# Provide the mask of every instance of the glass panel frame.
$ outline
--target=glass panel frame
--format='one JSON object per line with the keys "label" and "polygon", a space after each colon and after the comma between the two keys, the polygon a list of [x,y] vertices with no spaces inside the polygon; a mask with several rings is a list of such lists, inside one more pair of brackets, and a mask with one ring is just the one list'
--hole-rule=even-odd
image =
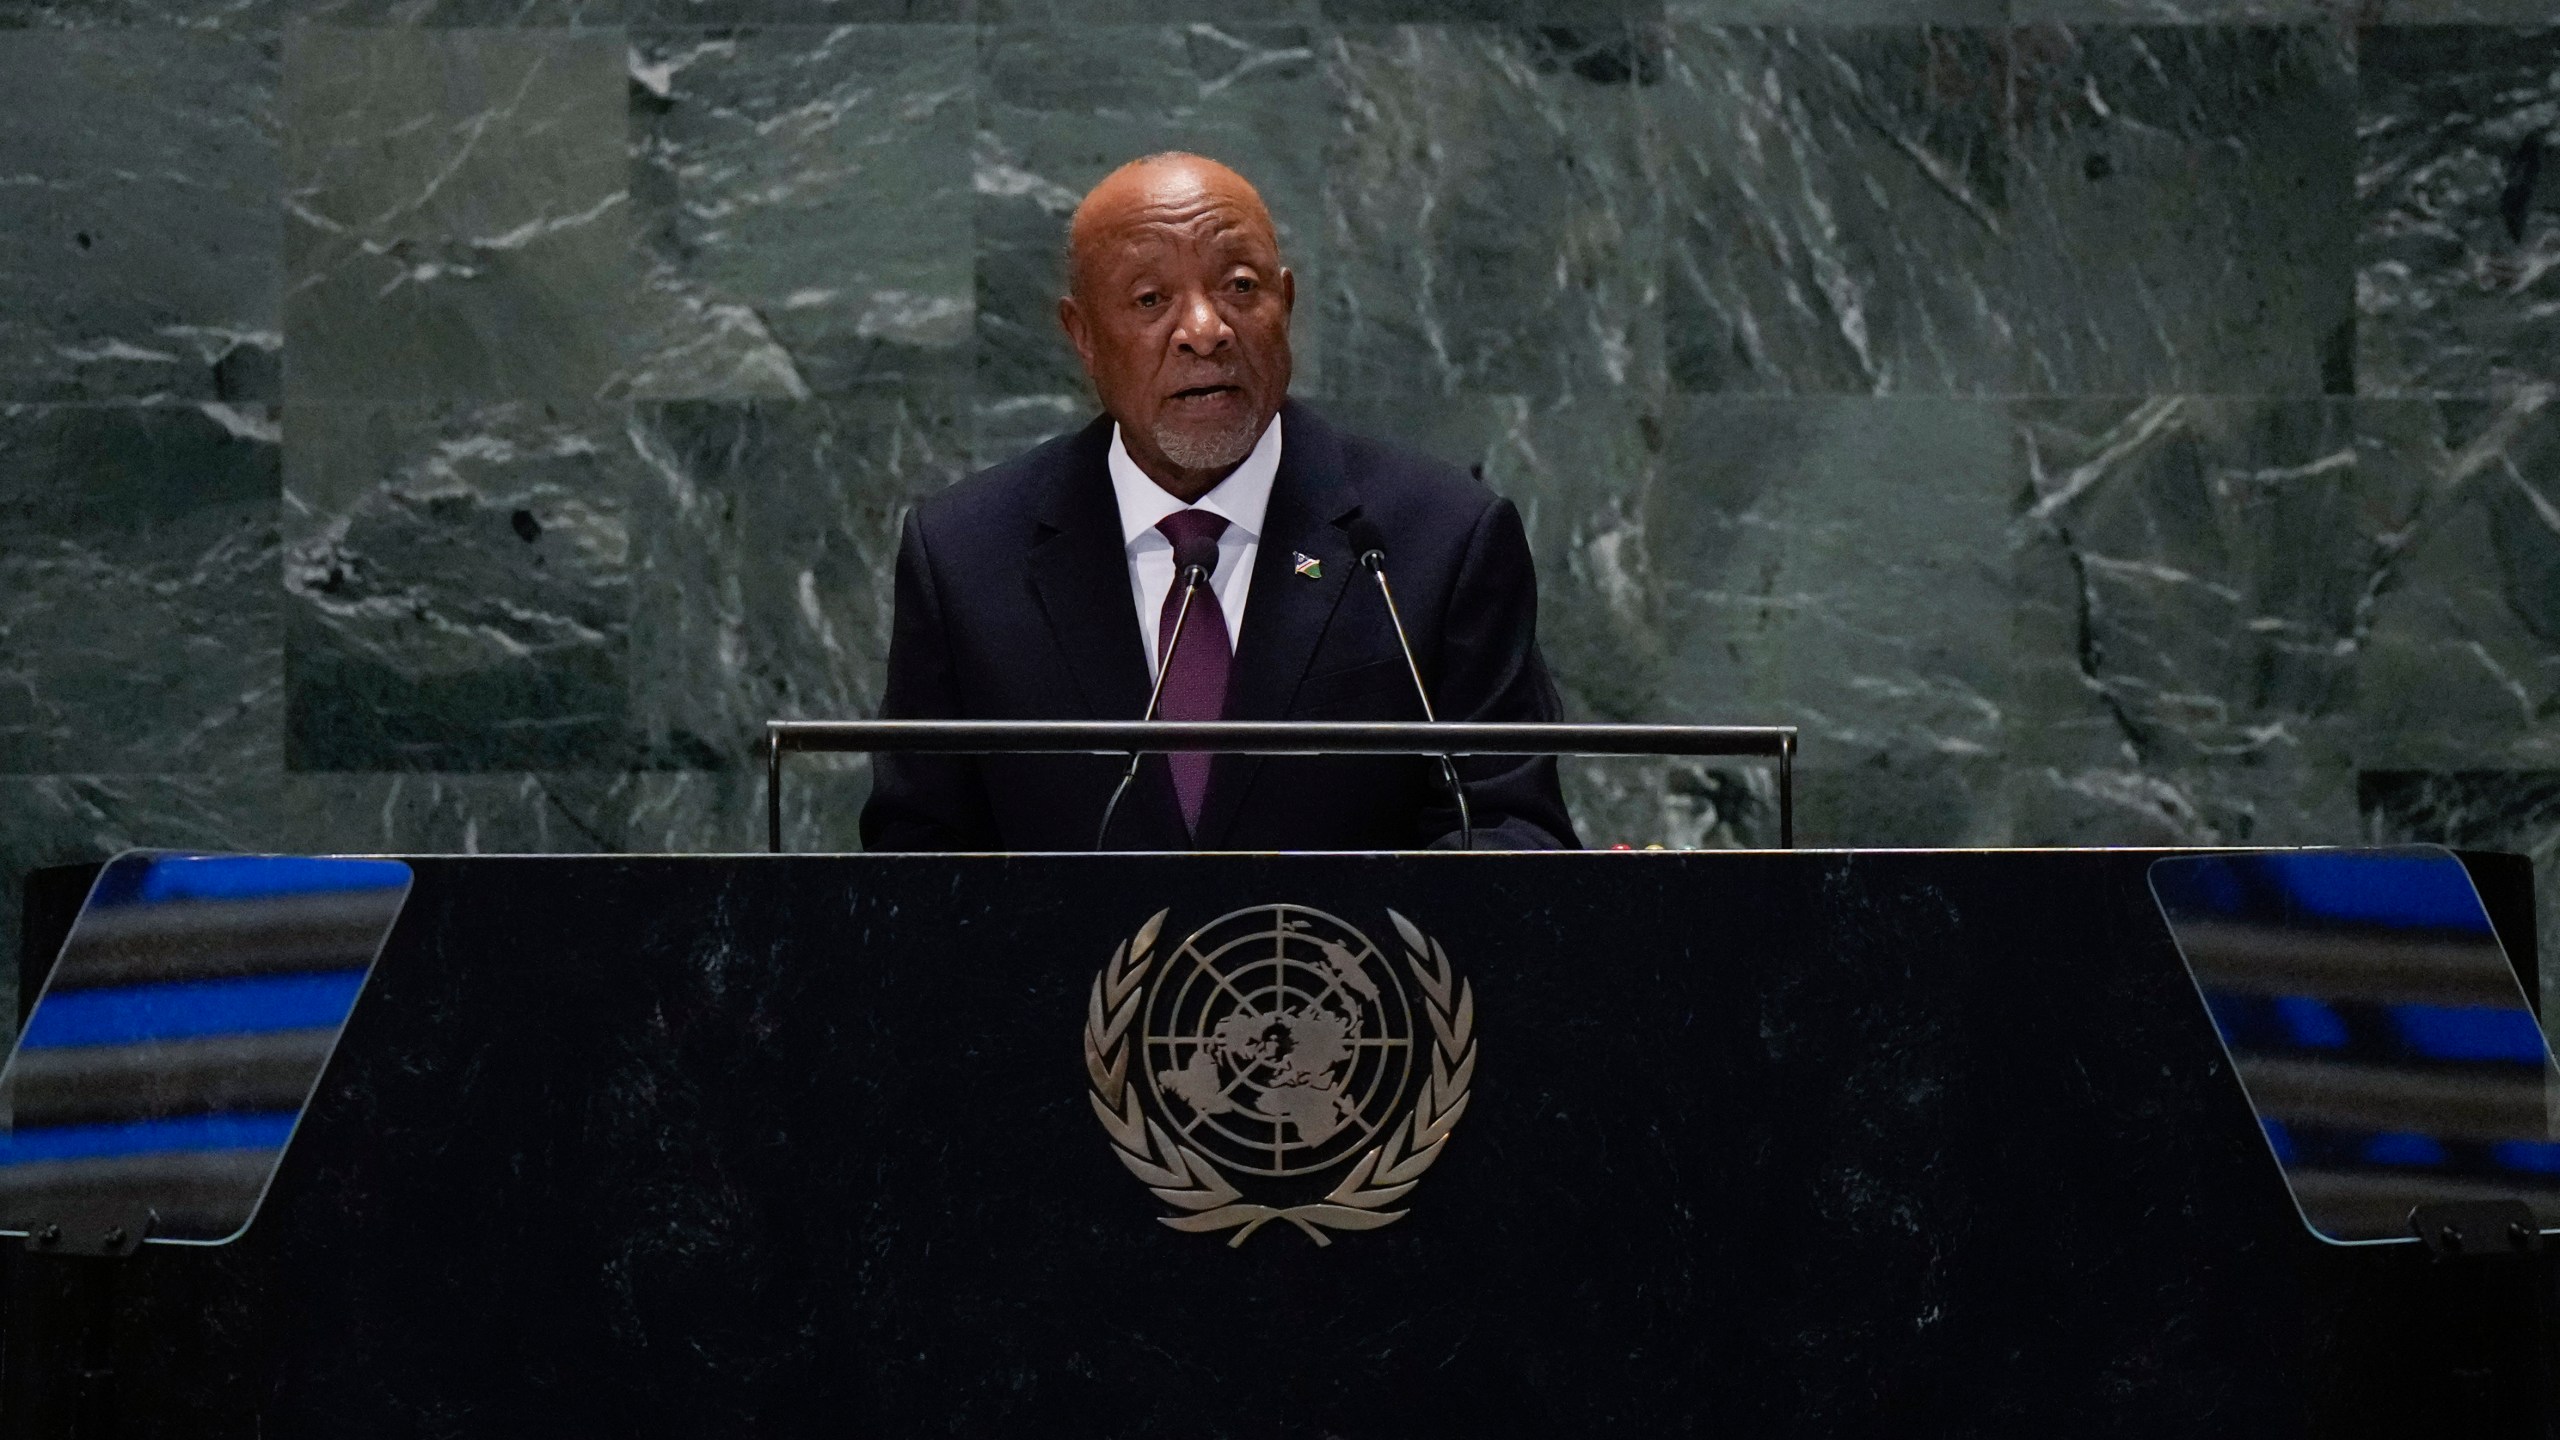
{"label": "glass panel frame", "polygon": [[75,1231],[65,1249],[117,1251],[132,1244],[219,1246],[240,1238],[254,1221],[412,889],[412,869],[396,859],[127,850],[102,866],[0,1071],[0,1236],[51,1238]]}
{"label": "glass panel frame", "polygon": [[2234,851],[2164,857],[2149,866],[2148,882],[2197,995],[2306,1229],[2333,1245],[2420,1244],[2408,1216],[2419,1205],[2521,1200],[2544,1234],[2560,1233],[2560,1066],[2462,861],[2441,846],[2376,849]]}

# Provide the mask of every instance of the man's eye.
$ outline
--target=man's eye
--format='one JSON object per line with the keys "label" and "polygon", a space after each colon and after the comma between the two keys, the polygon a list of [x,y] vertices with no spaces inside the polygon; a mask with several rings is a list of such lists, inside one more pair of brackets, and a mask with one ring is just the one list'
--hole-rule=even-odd
{"label": "man's eye", "polygon": [[1259,287],[1257,282],[1250,277],[1238,277],[1232,283],[1231,288],[1238,294],[1250,293]]}
{"label": "man's eye", "polygon": [[1152,309],[1161,303],[1162,296],[1155,292],[1147,292],[1139,296],[1136,303],[1142,308]]}

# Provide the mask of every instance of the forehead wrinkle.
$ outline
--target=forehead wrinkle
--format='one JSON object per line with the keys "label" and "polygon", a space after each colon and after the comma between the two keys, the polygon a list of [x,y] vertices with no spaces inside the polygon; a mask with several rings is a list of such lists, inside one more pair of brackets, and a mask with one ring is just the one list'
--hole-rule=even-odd
{"label": "forehead wrinkle", "polygon": [[1240,234],[1245,240],[1269,239],[1276,251],[1276,239],[1266,221],[1223,199],[1212,197],[1194,205],[1159,204],[1098,219],[1085,226],[1076,238],[1078,250],[1090,253],[1112,246],[1125,247],[1144,243],[1205,244]]}
{"label": "forehead wrinkle", "polygon": [[1214,208],[1186,215],[1156,216],[1133,216],[1090,239],[1093,246],[1117,260],[1148,250],[1208,248],[1239,241],[1248,249],[1264,237],[1248,217],[1226,213]]}
{"label": "forehead wrinkle", "polygon": [[1117,171],[1084,197],[1071,219],[1069,230],[1070,285],[1080,291],[1103,256],[1100,252],[1114,241],[1122,252],[1147,240],[1204,243],[1242,230],[1248,242],[1262,240],[1273,263],[1279,262],[1276,228],[1264,204],[1248,182],[1221,167],[1205,172],[1195,165],[1176,162]]}

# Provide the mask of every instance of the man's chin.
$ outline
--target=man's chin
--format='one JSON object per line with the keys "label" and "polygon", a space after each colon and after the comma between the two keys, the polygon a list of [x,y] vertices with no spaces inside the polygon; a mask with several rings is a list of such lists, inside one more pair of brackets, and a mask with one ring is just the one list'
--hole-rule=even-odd
{"label": "man's chin", "polygon": [[1153,437],[1160,452],[1174,465],[1190,471],[1214,471],[1231,469],[1252,452],[1266,424],[1248,411],[1225,423],[1206,425],[1177,425],[1158,422]]}

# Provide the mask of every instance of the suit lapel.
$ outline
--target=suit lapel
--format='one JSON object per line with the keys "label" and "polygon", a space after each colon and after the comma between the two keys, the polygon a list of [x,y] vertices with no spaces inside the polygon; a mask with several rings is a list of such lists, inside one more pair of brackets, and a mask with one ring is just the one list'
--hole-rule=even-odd
{"label": "suit lapel", "polygon": [[[1348,590],[1355,570],[1347,536],[1339,523],[1359,510],[1358,498],[1343,479],[1340,440],[1321,420],[1293,401],[1283,409],[1282,456],[1265,517],[1228,688],[1226,719],[1275,720],[1286,716],[1336,610]],[[1257,755],[1226,755],[1213,763],[1196,842],[1205,848],[1222,844],[1263,758]],[[1299,554],[1318,560],[1320,575],[1311,579],[1295,570]]]}
{"label": "suit lapel", "polygon": [[1105,464],[1110,431],[1107,417],[1078,436],[1073,457],[1041,511],[1027,557],[1031,582],[1054,639],[1092,719],[1137,719],[1145,704],[1148,688],[1116,504]]}
{"label": "suit lapel", "polygon": [[[1027,557],[1030,580],[1054,640],[1091,718],[1135,721],[1143,715],[1151,687],[1138,628],[1118,510],[1107,468],[1111,421],[1105,416],[1078,436],[1073,459],[1043,508]],[[1143,766],[1112,832],[1124,842],[1139,835],[1180,836],[1184,831],[1167,768],[1159,761]]]}

